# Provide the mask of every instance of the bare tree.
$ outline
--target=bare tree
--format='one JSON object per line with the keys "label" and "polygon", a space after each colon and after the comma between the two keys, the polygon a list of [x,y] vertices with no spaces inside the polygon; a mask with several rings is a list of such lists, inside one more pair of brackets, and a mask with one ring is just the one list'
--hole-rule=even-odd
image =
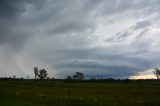
{"label": "bare tree", "polygon": [[153,73],[156,75],[157,79],[160,79],[160,69],[156,68],[155,67]]}
{"label": "bare tree", "polygon": [[34,71],[35,77],[36,80],[37,76],[39,76],[39,72],[37,67],[34,67]]}

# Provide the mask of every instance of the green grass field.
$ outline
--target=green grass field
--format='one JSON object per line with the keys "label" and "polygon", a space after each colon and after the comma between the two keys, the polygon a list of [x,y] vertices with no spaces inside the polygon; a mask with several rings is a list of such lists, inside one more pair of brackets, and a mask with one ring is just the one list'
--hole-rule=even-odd
{"label": "green grass field", "polygon": [[51,81],[45,82],[23,81],[0,81],[0,106],[111,106],[144,106],[160,106],[160,83],[74,83],[52,82]]}

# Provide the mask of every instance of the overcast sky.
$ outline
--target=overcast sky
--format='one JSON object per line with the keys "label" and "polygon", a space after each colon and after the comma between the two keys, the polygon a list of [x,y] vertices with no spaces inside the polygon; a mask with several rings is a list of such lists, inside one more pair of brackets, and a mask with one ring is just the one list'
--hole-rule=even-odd
{"label": "overcast sky", "polygon": [[103,77],[124,78],[136,75],[138,73],[145,70],[156,67],[160,67],[160,0],[0,0],[0,77],[7,77],[15,75],[19,77],[34,76],[33,67],[36,66],[40,68],[44,68],[47,70],[50,77],[63,78],[76,72],[83,72],[88,77]]}

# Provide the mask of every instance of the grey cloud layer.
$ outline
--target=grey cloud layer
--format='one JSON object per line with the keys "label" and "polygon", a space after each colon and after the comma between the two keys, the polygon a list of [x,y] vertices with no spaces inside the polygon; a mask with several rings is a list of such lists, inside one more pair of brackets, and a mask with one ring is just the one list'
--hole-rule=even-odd
{"label": "grey cloud layer", "polygon": [[[159,41],[152,43],[155,39],[154,38],[158,32],[152,30],[158,28],[156,23],[153,21],[159,22],[159,7],[160,9],[159,0],[136,0],[132,1],[126,0],[100,0],[102,1],[94,0],[71,0],[67,1],[63,0],[36,0],[32,1],[28,0],[0,0],[0,52],[0,59],[1,57],[0,63],[6,64],[10,64],[10,68],[8,68],[4,71],[5,67],[1,64],[0,73],[5,76],[9,76],[11,71],[16,74],[21,72],[22,73],[17,75],[28,75],[33,76],[32,68],[37,65],[48,69],[50,76],[52,76],[64,78],[65,76],[77,71],[84,72],[88,76],[101,76],[102,74],[107,77],[127,77],[132,75],[139,71],[152,67],[159,66],[158,59],[154,60],[159,52],[157,49]],[[115,29],[110,30],[107,32],[107,28],[104,32],[99,32],[100,37],[96,35],[99,28],[104,25],[106,27],[115,26]],[[116,25],[121,21],[125,22],[126,28],[119,30]],[[114,32],[115,34],[108,35],[108,33]],[[155,51],[151,50],[153,46]],[[11,52],[7,54],[7,56],[5,52]],[[129,20],[132,20],[131,25]],[[110,24],[104,24],[110,22]],[[6,60],[11,60],[10,62]]]}

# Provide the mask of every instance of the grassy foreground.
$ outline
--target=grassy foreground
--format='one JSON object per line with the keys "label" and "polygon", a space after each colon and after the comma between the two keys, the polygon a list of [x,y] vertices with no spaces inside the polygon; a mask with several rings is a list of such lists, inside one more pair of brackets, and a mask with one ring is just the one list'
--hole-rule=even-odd
{"label": "grassy foreground", "polygon": [[160,106],[160,83],[73,83],[53,82],[49,82],[51,81],[45,82],[23,81],[0,81],[0,106],[111,106],[125,106],[123,105],[132,106]]}

